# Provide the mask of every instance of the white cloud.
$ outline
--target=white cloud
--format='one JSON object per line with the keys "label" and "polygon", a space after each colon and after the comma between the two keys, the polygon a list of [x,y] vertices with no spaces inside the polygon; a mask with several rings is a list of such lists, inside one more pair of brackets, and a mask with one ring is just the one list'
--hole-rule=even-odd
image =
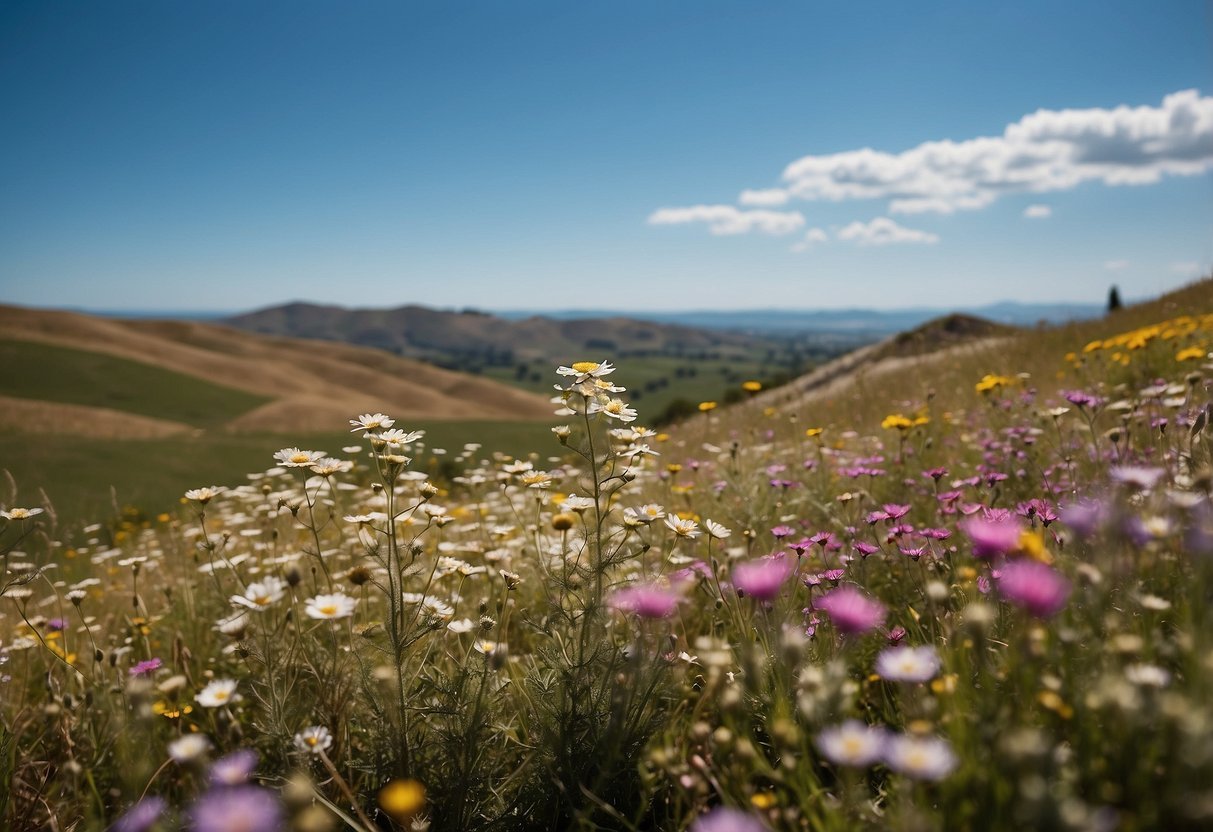
{"label": "white cloud", "polygon": [[867,223],[853,222],[838,231],[836,235],[838,239],[856,243],[863,246],[880,246],[892,244],[907,243],[934,244],[941,239],[936,234],[920,230],[905,228],[888,217],[879,217]]}
{"label": "white cloud", "polygon": [[928,142],[897,154],[867,148],[798,159],[784,168],[782,189],[746,190],[742,197],[769,205],[778,192],[806,200],[888,199],[890,211],[899,213],[944,212],[982,208],[1004,194],[1014,192],[1043,193],[1071,189],[1084,182],[1097,181],[1109,186],[1156,183],[1164,176],[1194,176],[1213,168],[1213,97],[1203,97],[1195,89],[1170,94],[1157,106],[1051,110],[1039,110],[1007,126],[1001,135],[957,141],[945,140]]}
{"label": "white cloud", "polygon": [[801,213],[764,210],[742,210],[730,205],[697,205],[688,207],[663,208],[656,211],[647,218],[650,225],[678,225],[703,222],[708,224],[709,232],[715,235],[730,235],[745,234],[755,231],[771,235],[785,235],[796,231],[804,225],[805,219]]}
{"label": "white cloud", "polygon": [[1030,219],[1045,219],[1051,216],[1052,210],[1050,206],[1042,204],[1034,204],[1028,206],[1024,209],[1023,216]]}
{"label": "white cloud", "polygon": [[814,227],[806,231],[802,239],[791,246],[790,251],[797,253],[801,253],[807,251],[815,245],[828,242],[829,238],[827,232],[823,229]]}
{"label": "white cloud", "polygon": [[786,190],[779,188],[771,188],[767,189],[744,189],[739,196],[738,202],[743,205],[758,207],[773,207],[786,204],[790,198]]}
{"label": "white cloud", "polygon": [[1201,271],[1200,263],[1193,261],[1187,262],[1174,262],[1170,264],[1170,271],[1176,274],[1187,276],[1197,276]]}
{"label": "white cloud", "polygon": [[1122,271],[1126,269],[1132,264],[1127,260],[1120,259],[1118,260],[1109,260],[1104,263],[1104,269],[1111,271]]}

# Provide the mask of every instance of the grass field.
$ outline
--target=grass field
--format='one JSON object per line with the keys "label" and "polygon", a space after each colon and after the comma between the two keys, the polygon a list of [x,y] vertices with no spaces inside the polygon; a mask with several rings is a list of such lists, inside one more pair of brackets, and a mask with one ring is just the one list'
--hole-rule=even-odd
{"label": "grass field", "polygon": [[[616,381],[627,388],[630,400],[649,421],[656,420],[669,411],[671,404],[679,400],[694,405],[702,401],[725,401],[727,397],[739,395],[741,382],[754,379],[767,384],[773,380],[806,371],[810,368],[786,353],[774,358],[756,350],[741,355],[735,349],[729,357],[691,357],[675,355],[632,356],[622,360]],[[549,362],[532,362],[524,375],[517,366],[486,366],[482,375],[537,393],[550,394],[555,380]]]}
{"label": "grass field", "polygon": [[0,340],[0,394],[20,398],[106,408],[183,423],[202,428],[220,425],[264,403],[269,399],[147,364],[100,353],[29,341]]}
{"label": "grass field", "polygon": [[[81,543],[35,510],[38,500],[1,494],[0,555],[5,560],[0,734],[0,826],[16,830],[197,828],[196,818],[224,813],[226,831],[261,810],[265,829],[400,829],[568,829],[628,831],[1029,829],[1100,830],[1208,829],[1213,821],[1213,516],[1208,491],[1213,280],[1158,302],[1092,322],[926,356],[887,356],[823,391],[784,387],[653,435],[628,429],[600,380],[637,385],[626,358],[611,376],[592,363],[565,381],[565,402],[582,414],[528,425],[476,422],[394,425],[430,431],[414,444],[379,423],[375,458],[343,448],[371,443],[343,431],[240,436],[211,430],[180,440],[87,443],[0,436],[23,489],[40,483],[79,519],[118,482],[118,501],[165,517],[131,516]],[[284,445],[335,453],[349,466],[300,456],[276,466],[271,454]],[[186,487],[251,483],[249,487],[181,498]],[[535,467],[487,458],[494,448],[529,458]],[[564,450],[548,429],[563,421]]]}
{"label": "grass field", "polygon": [[[246,474],[273,467],[273,452],[289,445],[337,453],[345,446],[367,444],[359,435],[338,431],[306,435],[208,433],[180,438],[141,440],[100,440],[83,443],[46,435],[0,434],[0,469],[9,471],[21,489],[15,499],[1,493],[4,504],[41,505],[44,491],[65,529],[114,516],[120,509],[131,506],[151,515],[176,506],[183,491],[208,484],[231,486],[246,482]],[[426,430],[425,451],[417,454],[414,468],[440,473],[445,460],[457,457],[466,443],[481,443],[480,455],[499,451],[515,455],[551,447],[553,454],[559,449],[547,423],[434,421],[407,425],[409,429]],[[446,449],[446,454],[433,454],[432,449]]]}

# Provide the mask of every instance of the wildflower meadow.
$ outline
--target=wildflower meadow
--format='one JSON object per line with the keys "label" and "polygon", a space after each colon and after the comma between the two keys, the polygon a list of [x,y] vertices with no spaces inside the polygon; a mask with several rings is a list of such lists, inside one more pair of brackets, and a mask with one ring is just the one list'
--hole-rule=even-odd
{"label": "wildflower meadow", "polygon": [[0,816],[6,829],[104,830],[664,830],[1207,829],[1213,827],[1213,466],[1208,406],[1210,315],[1183,315],[1123,330],[1108,318],[1102,335],[1017,367],[1013,348],[985,353],[986,368],[951,384],[910,368],[897,385],[863,390],[864,410],[824,410],[750,382],[731,408],[705,402],[690,419],[657,433],[627,400],[628,368],[600,357],[555,369],[551,442],[526,456],[482,455],[475,443],[452,451],[454,476],[434,479],[413,461],[431,453],[425,435],[383,413],[351,414],[347,446],[283,449],[242,482],[197,483],[174,513],[150,522],[59,533],[52,506],[5,504],[0,516]]}

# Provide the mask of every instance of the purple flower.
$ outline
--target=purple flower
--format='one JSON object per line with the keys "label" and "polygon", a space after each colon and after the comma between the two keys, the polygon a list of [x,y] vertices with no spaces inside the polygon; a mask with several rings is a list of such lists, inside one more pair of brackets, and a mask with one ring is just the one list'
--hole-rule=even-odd
{"label": "purple flower", "polygon": [[258,762],[258,753],[252,749],[240,749],[216,761],[212,766],[210,772],[210,779],[212,784],[218,786],[237,786],[247,783]]}
{"label": "purple flower", "polygon": [[910,505],[887,504],[883,504],[882,509],[889,519],[895,520],[900,519],[908,514],[910,510]]}
{"label": "purple flower", "polygon": [[1102,501],[1091,499],[1085,499],[1064,506],[1061,511],[1061,520],[1067,525],[1081,538],[1089,538],[1107,523],[1108,517],[1108,507]]}
{"label": "purple flower", "polygon": [[849,586],[841,586],[824,595],[817,601],[816,606],[828,614],[836,629],[845,634],[859,634],[878,627],[883,623],[886,613],[884,606],[857,589]]}
{"label": "purple flower", "polygon": [[161,796],[151,796],[141,800],[129,808],[111,827],[111,832],[145,832],[155,824],[167,807],[167,801]]}
{"label": "purple flower", "polygon": [[963,521],[959,525],[972,542],[974,557],[987,558],[1008,553],[1017,547],[1023,530],[1019,522],[1015,519],[993,520],[973,516]]}
{"label": "purple flower", "polygon": [[650,584],[627,587],[612,594],[608,600],[608,605],[615,609],[633,613],[640,617],[653,619],[670,617],[675,613],[680,597],[668,588]]}
{"label": "purple flower", "polygon": [[47,621],[46,626],[49,631],[63,631],[67,626],[67,622],[61,618],[54,618]]}
{"label": "purple flower", "polygon": [[1006,600],[1023,608],[1033,616],[1041,618],[1051,617],[1060,611],[1065,605],[1071,590],[1070,581],[1047,565],[1031,560],[1009,562],[1001,571],[997,586],[999,592]]}
{"label": "purple flower", "polygon": [[785,556],[766,558],[739,564],[733,569],[733,584],[741,592],[760,601],[771,601],[778,595],[782,586],[792,572],[793,566]]}
{"label": "purple flower", "polygon": [[943,467],[938,467],[929,469],[922,472],[922,476],[938,481],[948,474],[948,469]]}
{"label": "purple flower", "polygon": [[767,832],[768,828],[759,818],[751,814],[735,809],[727,807],[717,807],[707,814],[700,817],[691,825],[690,832]]}
{"label": "purple flower", "polygon": [[1070,403],[1080,407],[1089,407],[1094,408],[1098,407],[1104,403],[1102,399],[1082,391],[1074,390],[1062,392],[1062,396]]}
{"label": "purple flower", "polygon": [[771,534],[777,539],[781,539],[789,536],[794,533],[794,529],[786,525],[779,525],[771,529]]}
{"label": "purple flower", "polygon": [[191,832],[229,832],[238,828],[242,832],[279,832],[283,827],[283,811],[277,798],[271,791],[255,786],[238,786],[208,791],[190,808]]}
{"label": "purple flower", "polygon": [[152,672],[161,667],[162,663],[161,659],[157,657],[139,662],[132,666],[129,670],[129,674],[132,676],[150,675]]}

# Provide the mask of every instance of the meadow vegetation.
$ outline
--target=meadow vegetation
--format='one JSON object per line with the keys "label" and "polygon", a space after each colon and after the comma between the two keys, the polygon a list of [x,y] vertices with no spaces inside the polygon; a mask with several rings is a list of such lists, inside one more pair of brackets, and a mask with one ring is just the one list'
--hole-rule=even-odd
{"label": "meadow vegetation", "polygon": [[1203,829],[1213,824],[1213,454],[1208,423],[1213,283],[1205,282],[1155,304],[1124,310],[1102,321],[1020,335],[859,376],[828,394],[748,385],[734,408],[703,402],[692,418],[658,434],[627,404],[628,366],[593,360],[558,368],[555,423],[529,451],[500,452],[452,443],[441,468],[430,464],[436,439],[379,413],[350,414],[352,431],[268,453],[246,480],[215,485],[199,472],[174,512],[74,541],[59,538],[48,507],[6,498],[0,518],[0,774],[6,827],[140,830],[417,829],[692,829],[698,832],[877,829]]}

